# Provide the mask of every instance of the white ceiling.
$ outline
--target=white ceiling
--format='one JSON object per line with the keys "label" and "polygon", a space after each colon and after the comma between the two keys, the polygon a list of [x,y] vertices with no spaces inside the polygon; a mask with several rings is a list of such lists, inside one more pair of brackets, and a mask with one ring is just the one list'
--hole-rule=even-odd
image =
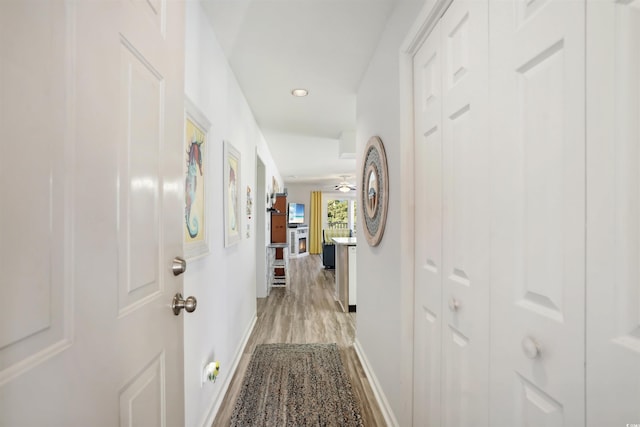
{"label": "white ceiling", "polygon": [[[351,176],[350,181],[355,182],[355,159],[340,158],[338,145],[341,132],[355,131],[356,107],[356,91],[396,0],[202,0],[220,43],[270,148],[273,157],[285,182],[330,185],[342,181],[341,175]],[[295,98],[290,94],[293,88],[307,88],[310,94],[303,98]]]}

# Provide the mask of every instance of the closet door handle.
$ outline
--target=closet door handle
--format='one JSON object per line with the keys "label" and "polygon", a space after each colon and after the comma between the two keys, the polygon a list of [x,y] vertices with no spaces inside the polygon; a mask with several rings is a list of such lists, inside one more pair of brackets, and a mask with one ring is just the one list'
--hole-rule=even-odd
{"label": "closet door handle", "polygon": [[449,301],[449,307],[450,311],[455,312],[457,312],[460,307],[460,304],[458,300],[453,297],[451,297],[451,299]]}

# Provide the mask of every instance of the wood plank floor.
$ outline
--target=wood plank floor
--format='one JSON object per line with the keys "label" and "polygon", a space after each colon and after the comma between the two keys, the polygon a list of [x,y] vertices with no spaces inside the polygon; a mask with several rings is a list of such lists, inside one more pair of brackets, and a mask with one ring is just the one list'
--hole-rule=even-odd
{"label": "wood plank floor", "polygon": [[258,298],[257,311],[257,322],[240,361],[213,425],[215,427],[228,426],[251,355],[256,345],[264,343],[338,343],[342,360],[352,385],[353,391],[360,406],[365,426],[369,427],[386,425],[382,414],[354,349],[353,344],[355,333],[355,314],[343,313],[334,299],[335,273],[322,267],[320,255],[310,255],[306,257],[290,260],[290,282],[286,288],[273,288],[268,298]]}

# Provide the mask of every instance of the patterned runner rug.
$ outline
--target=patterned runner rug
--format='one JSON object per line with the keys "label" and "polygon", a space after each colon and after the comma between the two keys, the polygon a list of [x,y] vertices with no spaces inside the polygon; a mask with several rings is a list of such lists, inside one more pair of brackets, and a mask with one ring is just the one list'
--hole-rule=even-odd
{"label": "patterned runner rug", "polygon": [[351,385],[345,372],[336,344],[263,344],[257,346],[251,358],[231,420],[231,427],[261,426],[266,427],[297,426],[363,426],[359,409],[352,392]]}

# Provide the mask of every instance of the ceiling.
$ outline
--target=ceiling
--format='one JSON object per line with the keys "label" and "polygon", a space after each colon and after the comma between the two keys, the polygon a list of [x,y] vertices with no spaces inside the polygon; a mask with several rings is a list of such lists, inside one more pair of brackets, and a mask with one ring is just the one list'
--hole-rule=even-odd
{"label": "ceiling", "polygon": [[[355,183],[355,147],[340,142],[341,134],[356,131],[356,92],[396,0],[202,0],[219,42],[260,127],[283,179],[287,184],[302,183],[330,186],[342,181],[341,174],[350,176],[348,181]],[[306,88],[309,92],[307,97],[297,98],[290,93],[296,88]]]}

